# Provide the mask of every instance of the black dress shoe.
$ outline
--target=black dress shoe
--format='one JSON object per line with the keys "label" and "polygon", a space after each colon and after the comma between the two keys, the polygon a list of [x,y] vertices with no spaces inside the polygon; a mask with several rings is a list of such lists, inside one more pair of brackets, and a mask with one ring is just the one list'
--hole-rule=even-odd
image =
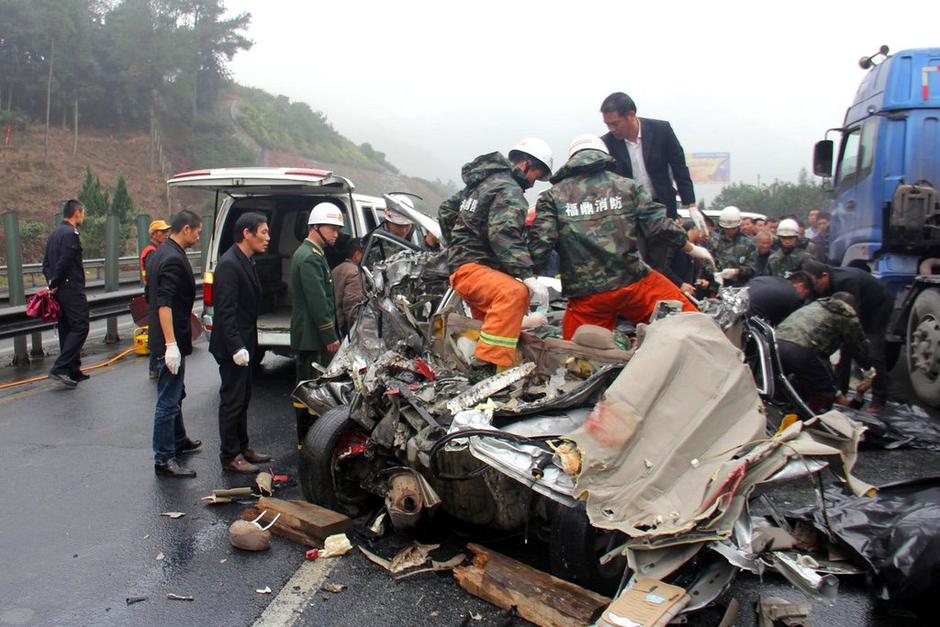
{"label": "black dress shoe", "polygon": [[195,440],[188,438],[185,439],[181,445],[177,446],[176,451],[177,455],[181,454],[185,454],[193,452],[199,449],[202,443],[201,440]]}
{"label": "black dress shoe", "polygon": [[87,380],[91,378],[90,376],[80,371],[78,371],[70,374],[70,378],[76,382],[79,382]]}
{"label": "black dress shoe", "polygon": [[60,383],[65,387],[71,389],[77,387],[77,382],[72,379],[66,375],[61,373],[50,372],[48,376],[49,379],[54,380]]}
{"label": "black dress shoe", "polygon": [[167,476],[177,478],[193,478],[197,476],[195,471],[182,468],[175,459],[171,459],[170,461],[164,464],[155,463],[154,468],[156,476]]}

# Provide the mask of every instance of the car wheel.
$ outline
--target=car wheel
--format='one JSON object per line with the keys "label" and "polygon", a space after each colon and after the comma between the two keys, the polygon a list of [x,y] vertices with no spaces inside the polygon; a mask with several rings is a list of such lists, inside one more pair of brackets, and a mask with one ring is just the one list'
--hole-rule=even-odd
{"label": "car wheel", "polygon": [[926,289],[917,296],[912,306],[908,322],[906,338],[906,350],[910,382],[917,397],[924,403],[933,407],[940,407],[940,289]]}
{"label": "car wheel", "polygon": [[369,470],[368,463],[364,456],[368,443],[368,435],[362,427],[349,418],[349,409],[346,405],[330,409],[316,420],[306,436],[301,452],[298,471],[301,488],[305,499],[321,506],[355,517],[364,512],[368,503],[375,497],[361,487],[361,480]]}
{"label": "car wheel", "polygon": [[627,538],[623,533],[595,528],[590,523],[583,503],[579,503],[576,507],[557,506],[551,520],[550,562],[552,574],[607,595],[615,594],[627,566],[626,556],[619,556],[603,565],[599,561],[603,555],[623,544]]}

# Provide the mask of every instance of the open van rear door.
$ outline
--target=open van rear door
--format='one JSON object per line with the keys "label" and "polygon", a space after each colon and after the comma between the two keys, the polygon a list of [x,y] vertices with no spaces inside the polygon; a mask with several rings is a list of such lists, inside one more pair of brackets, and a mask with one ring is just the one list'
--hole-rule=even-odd
{"label": "open van rear door", "polygon": [[346,178],[334,175],[331,171],[307,168],[284,168],[246,167],[197,170],[176,174],[166,182],[169,187],[182,187],[197,188],[237,197],[256,195],[272,195],[282,192],[294,194],[301,193],[317,194],[321,193],[336,194],[347,194],[353,192],[353,183]]}

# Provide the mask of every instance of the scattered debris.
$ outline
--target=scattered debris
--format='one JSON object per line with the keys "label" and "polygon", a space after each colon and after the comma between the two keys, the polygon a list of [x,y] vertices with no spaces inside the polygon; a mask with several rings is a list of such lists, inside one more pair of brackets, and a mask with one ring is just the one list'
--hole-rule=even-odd
{"label": "scattered debris", "polygon": [[212,494],[201,498],[207,504],[215,504],[230,503],[239,498],[252,497],[253,493],[250,487],[241,487],[229,489],[217,489],[213,490]]}
{"label": "scattered debris", "polygon": [[342,584],[337,584],[324,582],[320,588],[325,591],[332,593],[339,593],[345,590],[346,586]]}
{"label": "scattered debris", "polygon": [[273,475],[273,481],[276,483],[285,483],[289,481],[290,479],[289,475],[279,474],[275,474],[277,475]]}
{"label": "scattered debris", "polygon": [[230,543],[237,548],[250,551],[261,551],[269,549],[271,544],[271,534],[269,530],[277,521],[280,515],[276,516],[266,527],[262,527],[258,522],[266,512],[261,512],[263,513],[251,521],[241,520],[237,520],[230,525],[229,530],[229,535]]}
{"label": "scattered debris", "polygon": [[477,622],[482,621],[482,615],[478,613],[470,612],[469,611],[468,616],[470,620],[475,621]]}
{"label": "scattered debris", "polygon": [[165,556],[163,552],[159,552],[156,556],[155,559],[156,561],[160,561],[164,560]]}
{"label": "scattered debris", "polygon": [[450,559],[442,562],[432,560],[430,568],[419,568],[401,574],[395,577],[396,582],[408,578],[420,574],[431,572],[440,572],[452,570],[463,563],[468,557],[463,553],[459,553]]}
{"label": "scattered debris", "polygon": [[258,595],[259,594],[265,595],[273,593],[270,587],[266,586],[266,587],[260,589],[256,589],[255,591]]}
{"label": "scattered debris", "polygon": [[[296,500],[285,500],[268,497],[260,497],[257,508],[246,508],[239,517],[250,520],[261,514],[260,523],[269,525],[277,514],[279,517],[274,526],[270,528],[271,532],[296,543],[312,547],[319,547],[328,536],[351,529],[352,521],[344,515],[308,502]],[[262,513],[259,508],[267,513]]]}
{"label": "scattered debris", "polygon": [[318,559],[319,555],[319,549],[314,548],[309,550],[305,554],[305,559],[311,561]]}
{"label": "scattered debris", "polygon": [[353,548],[347,536],[343,533],[329,536],[325,540],[323,550],[319,557],[328,558],[336,557],[344,555]]}
{"label": "scattered debris", "polygon": [[426,545],[414,542],[400,551],[391,561],[389,565],[389,571],[394,574],[399,573],[410,568],[424,565],[428,560],[430,552],[439,548],[440,544]]}
{"label": "scattered debris", "polygon": [[184,512],[164,512],[160,514],[170,519],[175,520],[181,518],[187,514]]}
{"label": "scattered debris", "polygon": [[381,537],[385,532],[385,525],[384,523],[387,516],[387,512],[383,511],[378,515],[368,528],[371,533],[377,537]]}
{"label": "scattered debris", "polygon": [[489,549],[471,543],[468,548],[474,555],[472,565],[455,568],[453,572],[458,584],[466,591],[504,609],[515,608],[519,616],[531,622],[542,625],[590,624],[598,611],[610,604],[610,599],[571,583],[554,577]]}
{"label": "scattered debris", "polygon": [[130,606],[131,605],[142,602],[148,600],[148,597],[144,596],[132,596],[126,598],[126,605]]}
{"label": "scattered debris", "polygon": [[778,597],[769,597],[761,596],[758,601],[757,609],[759,621],[759,627],[773,627],[778,624],[787,627],[809,626],[808,617],[812,610],[812,605],[807,603],[794,603]]}
{"label": "scattered debris", "polygon": [[685,589],[656,580],[648,579],[641,579],[634,582],[633,586],[623,592],[607,607],[597,625],[601,627],[657,627],[667,625],[691,600]]}
{"label": "scattered debris", "polygon": [[220,560],[220,564],[223,564],[227,562],[227,558]]}
{"label": "scattered debris", "polygon": [[167,593],[167,600],[182,601],[186,601],[193,602],[195,597],[187,595],[180,595],[172,593]]}
{"label": "scattered debris", "polygon": [[271,496],[273,493],[273,489],[272,485],[273,481],[273,475],[268,472],[259,472],[255,479],[255,483],[260,493],[265,496]]}
{"label": "scattered debris", "polygon": [[358,548],[363,554],[366,558],[388,571],[390,571],[391,566],[391,562],[373,553],[360,545]]}

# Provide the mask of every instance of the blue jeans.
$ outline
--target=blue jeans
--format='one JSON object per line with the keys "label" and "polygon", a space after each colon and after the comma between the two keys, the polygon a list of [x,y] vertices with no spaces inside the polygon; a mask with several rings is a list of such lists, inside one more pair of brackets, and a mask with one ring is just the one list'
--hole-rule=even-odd
{"label": "blue jeans", "polygon": [[176,457],[176,449],[185,442],[187,437],[183,419],[181,406],[185,393],[184,375],[185,371],[185,357],[182,357],[178,374],[174,375],[167,368],[163,359],[158,359],[159,378],[157,384],[157,398],[155,411],[152,446],[154,453],[154,460],[156,464],[164,464]]}

